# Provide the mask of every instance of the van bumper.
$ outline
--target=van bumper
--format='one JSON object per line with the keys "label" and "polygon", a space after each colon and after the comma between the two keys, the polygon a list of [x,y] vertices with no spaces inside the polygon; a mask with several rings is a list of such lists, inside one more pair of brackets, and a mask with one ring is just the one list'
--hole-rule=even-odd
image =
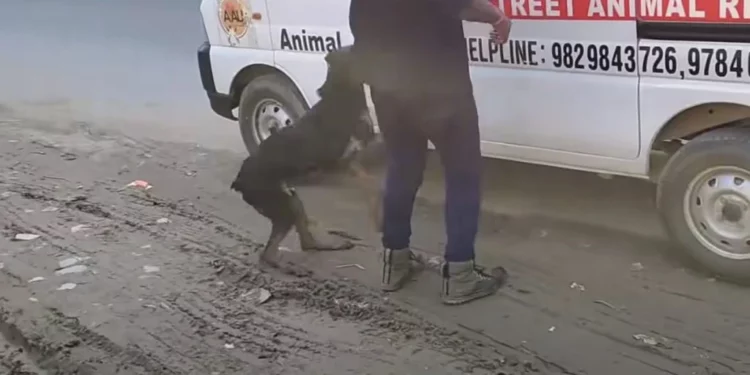
{"label": "van bumper", "polygon": [[210,57],[210,52],[211,46],[209,42],[205,42],[198,48],[198,63],[201,80],[203,87],[207,94],[212,110],[217,114],[225,118],[232,120],[238,120],[231,111],[235,108],[231,96],[219,93],[216,90],[212,69]]}

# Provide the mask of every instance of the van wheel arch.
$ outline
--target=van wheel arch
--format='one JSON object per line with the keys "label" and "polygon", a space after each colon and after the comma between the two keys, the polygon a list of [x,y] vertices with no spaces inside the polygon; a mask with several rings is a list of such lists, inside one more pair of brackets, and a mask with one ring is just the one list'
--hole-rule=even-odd
{"label": "van wheel arch", "polygon": [[264,64],[253,64],[241,69],[235,76],[230,87],[230,95],[232,98],[234,108],[239,104],[243,90],[248,84],[259,77],[271,75],[271,76],[275,76],[280,80],[286,80],[289,85],[295,90],[295,93],[301,97],[303,96],[297,85],[288,75],[278,68]]}
{"label": "van wheel arch", "polygon": [[739,126],[750,123],[750,106],[733,103],[718,102],[720,103],[706,103],[688,108],[678,113],[665,123],[652,141],[650,151],[650,158],[649,175],[652,182],[658,181],[665,165],[672,156],[688,141],[700,135],[715,129]]}

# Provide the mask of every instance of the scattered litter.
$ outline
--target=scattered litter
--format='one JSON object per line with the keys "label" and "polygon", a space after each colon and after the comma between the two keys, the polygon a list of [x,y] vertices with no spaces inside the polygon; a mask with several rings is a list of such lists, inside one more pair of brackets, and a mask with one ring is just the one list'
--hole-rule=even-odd
{"label": "scattered litter", "polygon": [[554,326],[551,327],[547,330],[550,332],[554,332],[556,329],[556,327]]}
{"label": "scattered litter", "polygon": [[224,344],[224,346],[226,349],[233,349],[235,348],[234,344],[228,343]]}
{"label": "scattered litter", "polygon": [[585,291],[585,287],[582,285],[575,282],[573,282],[570,286],[571,289],[576,289],[580,291]]}
{"label": "scattered litter", "polygon": [[31,209],[26,209],[25,208],[24,213],[34,213],[35,211]]}
{"label": "scattered litter", "polygon": [[4,192],[0,194],[0,198],[7,198],[11,196],[13,194],[10,192]]}
{"label": "scattered litter", "polygon": [[539,236],[540,238],[544,238],[548,236],[548,231],[544,230],[541,230]]}
{"label": "scattered litter", "polygon": [[139,188],[144,190],[148,190],[152,188],[153,186],[146,181],[142,180],[136,180],[126,185],[123,189],[131,187]]}
{"label": "scattered litter", "polygon": [[0,262],[0,270],[4,269],[4,263]]}
{"label": "scattered litter", "polygon": [[140,247],[142,249],[150,249],[152,246],[149,244],[147,244]]}
{"label": "scattered litter", "polygon": [[167,303],[163,302],[162,303],[161,301],[160,306],[167,310],[171,311],[172,309]]}
{"label": "scattered litter", "polygon": [[633,335],[633,338],[647,345],[654,346],[658,345],[659,343],[656,339],[650,336],[643,334],[637,334]]}
{"label": "scattered litter", "polygon": [[43,209],[42,208],[42,212],[54,212],[58,211],[58,208],[56,207],[47,207]]}
{"label": "scattered litter", "polygon": [[610,180],[613,179],[614,176],[610,174],[597,173],[597,176],[601,178],[606,180]]}
{"label": "scattered litter", "polygon": [[138,257],[142,256],[143,254],[135,252],[131,252],[132,255]]}
{"label": "scattered litter", "polygon": [[87,270],[88,268],[87,266],[83,265],[75,265],[73,266],[61,269],[55,272],[56,275],[64,275],[76,273],[81,273]]}
{"label": "scattered litter", "polygon": [[77,287],[77,284],[73,283],[66,283],[57,288],[58,291],[71,290]]}
{"label": "scattered litter", "polygon": [[38,299],[34,297],[30,297],[29,300],[29,301],[34,302],[38,302]]}
{"label": "scattered litter", "polygon": [[71,232],[74,233],[78,233],[78,232],[91,228],[87,225],[83,224],[81,225],[77,225],[71,228]]}
{"label": "scattered litter", "polygon": [[631,265],[631,271],[641,271],[645,268],[640,262],[636,262]]}
{"label": "scattered litter", "polygon": [[267,290],[263,288],[255,288],[246,293],[245,293],[240,297],[244,298],[248,298],[255,299],[258,304],[262,304],[268,301],[273,295]]}
{"label": "scattered litter", "polygon": [[17,143],[20,141],[18,140],[8,140],[8,143]]}
{"label": "scattered litter", "polygon": [[442,258],[438,256],[434,256],[430,258],[427,263],[431,268],[438,268],[441,266],[442,262]]}
{"label": "scattered litter", "polygon": [[156,221],[157,224],[166,224],[171,222],[171,220],[167,218],[161,218]]}
{"label": "scattered litter", "polygon": [[360,269],[361,270],[365,270],[365,268],[359,264],[343,264],[345,265],[340,265],[335,268],[337,268],[341,269],[342,268],[346,268],[355,267]]}
{"label": "scattered litter", "polygon": [[143,265],[143,271],[146,273],[155,273],[160,271],[160,267],[156,266],[145,265],[144,267]]}
{"label": "scattered litter", "polygon": [[620,309],[611,304],[606,301],[602,300],[595,300],[594,303],[603,305],[604,306],[608,307],[614,310],[618,310]]}
{"label": "scattered litter", "polygon": [[67,268],[77,264],[80,262],[90,259],[90,257],[72,257],[59,261],[59,269]]}
{"label": "scattered litter", "polygon": [[35,277],[33,278],[29,280],[28,279],[28,283],[32,283],[42,281],[46,279],[43,277]]}
{"label": "scattered litter", "polygon": [[157,275],[141,275],[137,278],[143,280],[153,278],[159,278],[159,276]]}
{"label": "scattered litter", "polygon": [[36,234],[20,233],[21,234],[16,234],[14,238],[15,241],[31,241],[39,238],[41,236]]}

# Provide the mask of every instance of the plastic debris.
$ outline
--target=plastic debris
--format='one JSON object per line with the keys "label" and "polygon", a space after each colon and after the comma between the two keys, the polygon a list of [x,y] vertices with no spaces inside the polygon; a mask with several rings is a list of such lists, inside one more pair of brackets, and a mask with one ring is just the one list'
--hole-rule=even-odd
{"label": "plastic debris", "polygon": [[255,288],[246,293],[241,296],[243,298],[250,298],[256,300],[257,304],[262,304],[268,301],[273,295],[267,290],[263,288]]}
{"label": "plastic debris", "polygon": [[631,271],[640,271],[644,270],[645,267],[639,262],[638,262],[631,264]]}
{"label": "plastic debris", "polygon": [[42,208],[42,212],[55,212],[59,210],[57,207],[47,207],[43,209]]}
{"label": "plastic debris", "polygon": [[355,267],[360,269],[361,270],[365,270],[365,268],[359,264],[344,264],[336,267],[337,268],[341,269],[342,268],[346,268]]}
{"label": "plastic debris", "polygon": [[38,302],[38,299],[33,297],[31,297],[30,296],[29,301],[34,302]]}
{"label": "plastic debris", "polygon": [[541,238],[544,238],[548,236],[548,234],[549,234],[547,230],[541,230],[539,234],[540,239]]}
{"label": "plastic debris", "polygon": [[41,235],[25,233],[15,234],[14,239],[16,241],[31,241],[39,238],[40,236]]}
{"label": "plastic debris", "polygon": [[59,261],[59,268],[61,269],[70,267],[79,263],[86,260],[91,259],[88,257],[72,257]]}
{"label": "plastic debris", "polygon": [[0,270],[4,269],[4,263],[0,262]]}
{"label": "plastic debris", "polygon": [[594,303],[603,305],[604,306],[608,307],[614,310],[621,310],[608,302],[603,300],[595,300]]}
{"label": "plastic debris", "polygon": [[31,209],[26,209],[25,208],[24,213],[34,213],[35,211]]}
{"label": "plastic debris", "polygon": [[149,183],[147,181],[141,180],[136,180],[126,185],[124,188],[132,187],[139,188],[145,190],[149,190],[154,187]]}
{"label": "plastic debris", "polygon": [[87,225],[83,224],[81,225],[77,225],[71,228],[71,232],[74,233],[78,233],[78,232],[91,228]]}
{"label": "plastic debris", "polygon": [[0,194],[0,198],[7,198],[11,196],[13,194],[10,192],[4,192]]}
{"label": "plastic debris", "polygon": [[171,220],[167,218],[161,218],[156,221],[157,224],[166,224],[171,222]]}
{"label": "plastic debris", "polygon": [[150,249],[152,246],[149,244],[147,244],[140,247],[142,249]]}
{"label": "plastic debris", "polygon": [[585,287],[582,285],[575,282],[573,282],[570,286],[571,289],[576,289],[580,291],[585,291]]}
{"label": "plastic debris", "polygon": [[81,273],[87,270],[88,268],[87,266],[83,265],[75,265],[73,266],[61,269],[55,272],[56,275],[64,275],[77,273]]}
{"label": "plastic debris", "polygon": [[28,283],[32,283],[42,281],[46,279],[43,277],[35,277],[33,278],[29,280],[28,279]]}
{"label": "plastic debris", "polygon": [[555,326],[551,326],[548,330],[549,332],[553,332],[557,329],[556,328]]}
{"label": "plastic debris", "polygon": [[71,290],[77,287],[77,284],[73,283],[66,283],[57,288],[58,291]]}
{"label": "plastic debris", "polygon": [[146,273],[155,273],[160,271],[160,267],[156,266],[145,265],[144,267],[143,265],[143,271]]}
{"label": "plastic debris", "polygon": [[656,339],[650,336],[643,334],[637,334],[633,335],[633,338],[647,345],[654,346],[658,345],[659,343]]}
{"label": "plastic debris", "polygon": [[228,343],[224,344],[224,346],[226,349],[233,349],[235,348],[234,344]]}

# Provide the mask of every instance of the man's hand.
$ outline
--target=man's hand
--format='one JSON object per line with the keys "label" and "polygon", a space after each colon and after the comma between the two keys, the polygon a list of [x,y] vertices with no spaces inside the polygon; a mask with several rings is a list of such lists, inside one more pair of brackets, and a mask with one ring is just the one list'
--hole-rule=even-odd
{"label": "man's hand", "polygon": [[501,19],[492,25],[493,29],[490,33],[490,39],[499,45],[506,43],[508,41],[512,23],[510,19],[504,15]]}

